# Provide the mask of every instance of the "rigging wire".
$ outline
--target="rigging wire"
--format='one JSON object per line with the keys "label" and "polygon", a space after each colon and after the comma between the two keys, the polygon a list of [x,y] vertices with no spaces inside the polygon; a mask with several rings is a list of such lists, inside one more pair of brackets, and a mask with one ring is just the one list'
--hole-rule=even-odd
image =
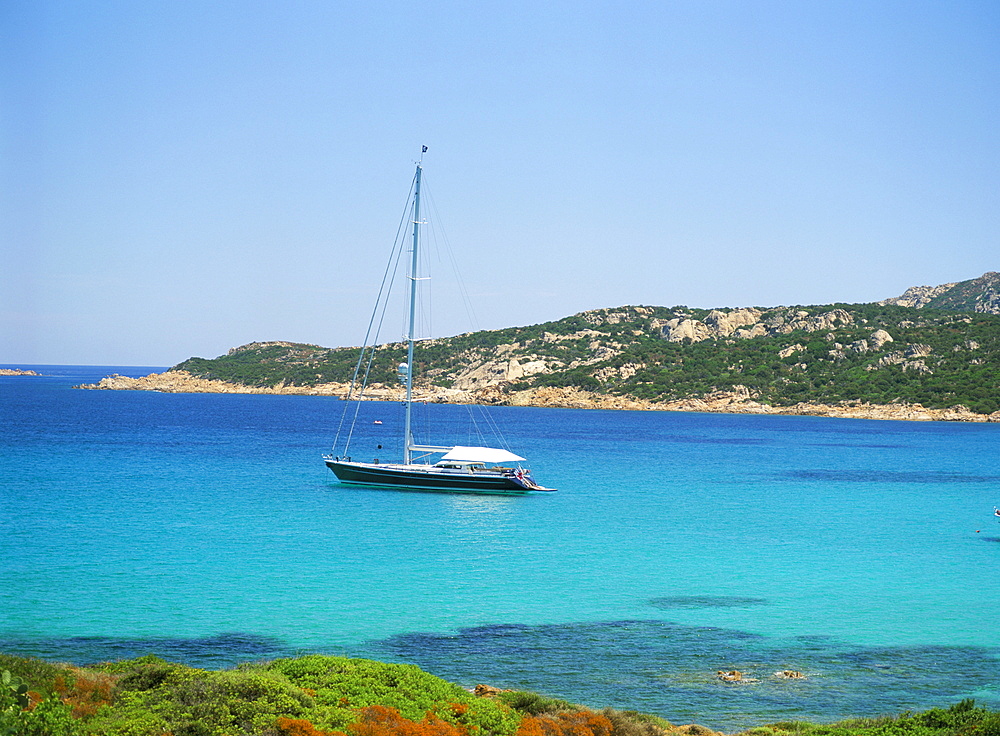
{"label": "rigging wire", "polygon": [[[412,210],[412,200],[416,179],[415,173],[407,199],[386,266],[358,360],[353,373],[335,438],[333,449],[334,453],[339,444],[344,424],[351,401],[355,404],[354,416],[344,446],[344,454],[347,456],[360,408],[360,402],[367,386],[378,343],[394,281],[393,275],[398,272],[399,265],[403,251],[404,231],[408,219],[408,215]],[[355,399],[359,373],[364,363],[365,367],[360,388]],[[366,352],[369,357],[365,364]]]}
{"label": "rigging wire", "polygon": [[492,413],[487,406],[477,405],[479,409],[483,421],[490,430],[490,436],[500,444],[501,448],[511,451],[511,448],[501,428],[495,419]]}
{"label": "rigging wire", "polygon": [[464,279],[449,238],[443,224],[443,219],[439,216],[433,193],[434,192],[425,186],[426,198],[431,216],[431,222],[435,225],[431,230],[431,239],[440,260],[443,251],[454,275],[460,298],[472,331],[479,330],[479,323]]}
{"label": "rigging wire", "polygon": [[[368,351],[368,360],[366,364],[361,387],[358,398],[354,403],[355,409],[350,429],[345,445],[345,454],[347,454],[360,411],[361,400],[367,387],[378,346],[377,343],[384,321],[388,298],[391,293],[391,287],[386,293],[386,301],[383,305],[375,335],[373,344]],[[398,270],[399,261],[404,251],[402,248],[395,248],[396,259],[393,268],[393,274]]]}
{"label": "rigging wire", "polygon": [[[430,216],[429,238],[425,237],[424,242],[430,240],[439,261],[447,261],[453,275],[460,300],[464,309],[466,318],[471,327],[470,332],[478,331],[480,326],[468,288],[449,238],[443,224],[443,219],[439,216],[432,188],[428,186],[425,178],[423,191]],[[482,405],[466,405],[470,423],[469,433],[470,441],[474,434],[481,445],[495,440],[504,449],[510,450],[509,444],[488,408]],[[486,426],[485,432],[480,427],[476,417],[477,412]],[[430,250],[425,248],[424,253]]]}
{"label": "rigging wire", "polygon": [[[399,273],[401,262],[406,251],[408,225],[413,222],[413,197],[416,180],[415,173],[385,271],[360,354],[354,371],[334,443],[334,452],[339,444],[351,401],[355,404],[354,412],[345,441],[343,453],[348,454],[360,410],[360,402],[368,385],[376,353],[380,346],[378,342],[385,320],[395,275]],[[430,217],[426,219],[422,243],[431,244],[439,262],[446,261],[451,267],[460,300],[473,331],[479,330],[478,320],[455,254],[438,213],[436,203],[424,177],[422,184],[422,190]],[[472,445],[474,435],[481,446],[493,442],[510,452],[510,446],[487,406],[466,404],[470,424],[468,436]],[[425,247],[420,250],[421,271],[424,275],[419,279],[430,281],[418,298],[418,312],[425,339],[431,335],[432,302],[430,248]],[[420,423],[426,433],[429,422],[428,411],[418,413]],[[480,420],[486,427],[480,427]]]}

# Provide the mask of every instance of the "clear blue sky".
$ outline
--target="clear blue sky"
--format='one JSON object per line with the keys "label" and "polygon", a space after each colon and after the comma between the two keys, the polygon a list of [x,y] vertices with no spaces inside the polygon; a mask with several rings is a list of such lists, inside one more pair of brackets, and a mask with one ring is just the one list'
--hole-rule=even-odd
{"label": "clear blue sky", "polygon": [[426,144],[425,176],[474,305],[477,325],[447,302],[435,306],[435,335],[542,322],[589,309],[627,304],[727,306],[866,302],[897,295],[910,286],[968,279],[1000,267],[1000,3],[985,1],[787,2],[712,0],[498,2],[296,1],[289,2],[9,0],[0,6],[0,363],[170,365],[193,355],[211,358],[248,341],[281,339],[333,346],[359,343],[421,146]]}

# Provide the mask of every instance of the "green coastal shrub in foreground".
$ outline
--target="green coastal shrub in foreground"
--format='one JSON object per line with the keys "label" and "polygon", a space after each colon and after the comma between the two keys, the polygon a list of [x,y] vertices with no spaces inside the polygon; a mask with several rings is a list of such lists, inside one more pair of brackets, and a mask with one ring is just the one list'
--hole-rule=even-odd
{"label": "green coastal shrub in foreground", "polygon": [[743,736],[1000,736],[1000,712],[993,712],[975,706],[974,700],[966,699],[946,709],[937,708],[917,714],[905,713],[899,716],[848,720],[828,725],[819,725],[800,722],[782,722],[750,729]]}
{"label": "green coastal shrub in foreground", "polygon": [[[657,716],[610,709],[597,712],[559,700],[524,692],[504,692],[495,697],[480,697],[412,666],[316,655],[244,665],[232,670],[208,671],[171,663],[153,656],[81,668],[0,654],[0,736],[663,736],[672,732],[693,735],[711,732],[691,726],[682,731]],[[751,729],[749,736],[1000,736],[1000,714],[979,708],[969,699],[951,707],[897,717],[846,721],[828,726],[789,721]]]}

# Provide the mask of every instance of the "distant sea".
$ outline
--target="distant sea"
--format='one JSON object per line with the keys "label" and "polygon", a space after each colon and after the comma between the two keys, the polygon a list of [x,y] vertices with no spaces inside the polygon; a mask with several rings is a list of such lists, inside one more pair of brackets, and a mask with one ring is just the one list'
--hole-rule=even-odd
{"label": "distant sea", "polygon": [[[520,408],[491,409],[514,451],[527,456],[539,482],[560,489],[556,494],[508,498],[378,491],[340,486],[320,460],[332,442],[344,403],[323,397],[87,391],[70,388],[113,372],[141,376],[157,368],[22,365],[45,377],[0,377],[0,651],[84,664],[151,653],[206,669],[315,652],[412,663],[453,682],[533,690],[590,706],[635,709],[728,731],[779,720],[828,721],[949,705],[965,697],[1000,709],[1000,517],[1000,425],[885,422],[824,418]],[[362,405],[353,456],[388,456],[398,444],[399,406],[373,402]],[[428,405],[424,420],[449,434],[419,440],[468,444],[468,406]],[[736,669],[755,682],[723,684],[715,672]],[[776,679],[781,670],[800,670],[803,680]]]}

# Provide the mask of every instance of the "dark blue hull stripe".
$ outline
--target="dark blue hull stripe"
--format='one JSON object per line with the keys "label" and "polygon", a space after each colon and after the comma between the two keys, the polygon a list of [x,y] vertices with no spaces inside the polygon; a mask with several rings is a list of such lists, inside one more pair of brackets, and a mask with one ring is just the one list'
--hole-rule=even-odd
{"label": "dark blue hull stripe", "polygon": [[501,476],[449,475],[441,473],[401,470],[368,466],[361,466],[329,460],[325,462],[341,482],[368,486],[446,492],[466,492],[490,494],[520,495],[529,493],[532,489],[525,487],[506,477]]}

